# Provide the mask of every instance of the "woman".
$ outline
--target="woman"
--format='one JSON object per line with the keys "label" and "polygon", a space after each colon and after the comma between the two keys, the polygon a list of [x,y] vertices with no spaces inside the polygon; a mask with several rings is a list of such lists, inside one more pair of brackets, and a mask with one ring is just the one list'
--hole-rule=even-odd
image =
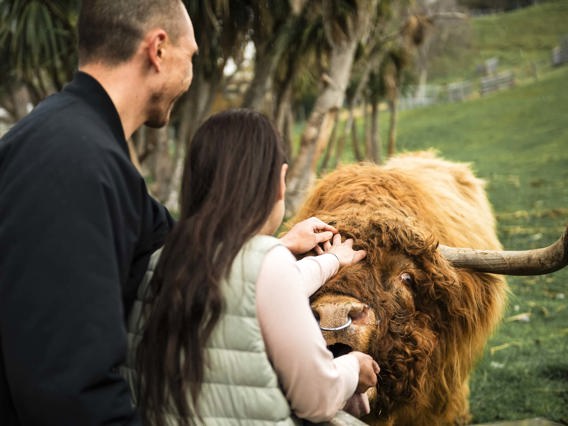
{"label": "woman", "polygon": [[338,233],[321,248],[314,242],[303,251],[315,248],[321,255],[297,261],[280,240],[272,236],[283,220],[286,165],[280,139],[270,121],[261,114],[245,110],[233,110],[214,115],[199,128],[191,144],[184,167],[181,216],[165,245],[148,289],[141,290],[147,303],[143,309],[134,309],[131,325],[138,323],[143,335],[136,351],[137,380],[132,374],[130,380],[147,424],[235,424],[257,422],[292,424],[300,417],[317,422],[331,418],[355,394],[375,385],[379,366],[367,355],[355,352],[333,360],[309,307],[308,297],[343,265],[355,263],[365,256],[365,252],[353,250],[351,240],[342,241]]}

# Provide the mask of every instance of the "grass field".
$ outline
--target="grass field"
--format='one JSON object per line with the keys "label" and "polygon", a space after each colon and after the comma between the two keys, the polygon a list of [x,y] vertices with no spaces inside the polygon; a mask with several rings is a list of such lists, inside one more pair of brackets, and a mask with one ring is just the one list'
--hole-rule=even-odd
{"label": "grass field", "polygon": [[474,18],[470,22],[469,41],[456,38],[448,42],[445,55],[437,57],[431,62],[429,74],[432,79],[438,82],[477,78],[476,67],[489,58],[498,58],[500,70],[506,69],[514,71],[518,79],[523,79],[532,74],[537,69],[550,63],[552,49],[559,44],[560,37],[568,35],[568,0],[550,0],[539,2],[531,7],[519,9],[514,12],[489,15]]}
{"label": "grass field", "polygon": [[[550,244],[556,240],[568,223],[568,66],[554,70],[536,82],[460,104],[448,104],[402,112],[400,118],[398,144],[399,152],[435,148],[444,158],[471,163],[479,176],[487,181],[489,197],[497,214],[499,238],[507,249],[527,249]],[[540,417],[568,424],[568,268],[549,275],[537,277],[511,277],[508,281],[511,288],[510,303],[504,321],[488,345],[484,356],[473,375],[471,385],[471,409],[476,423]]]}

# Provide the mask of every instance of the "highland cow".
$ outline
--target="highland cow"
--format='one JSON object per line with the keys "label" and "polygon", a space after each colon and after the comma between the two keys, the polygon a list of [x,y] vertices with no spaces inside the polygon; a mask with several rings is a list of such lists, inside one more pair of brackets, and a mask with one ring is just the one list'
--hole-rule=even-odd
{"label": "highland cow", "polygon": [[[495,219],[481,179],[475,178],[468,165],[446,161],[427,152],[394,157],[383,166],[360,164],[344,166],[322,178],[315,186],[290,225],[313,215],[337,227],[343,236],[353,238],[356,247],[367,251],[367,258],[358,264],[343,268],[311,298],[311,305],[329,347],[336,356],[355,350],[371,354],[381,367],[378,385],[369,392],[372,413],[364,419],[369,424],[423,426],[468,424],[471,418],[468,405],[469,375],[488,338],[502,317],[507,297],[507,285],[501,274],[529,275],[550,272],[567,264],[566,241],[561,240],[549,248],[525,252],[502,252],[496,233]],[[480,250],[456,249],[457,246]]]}

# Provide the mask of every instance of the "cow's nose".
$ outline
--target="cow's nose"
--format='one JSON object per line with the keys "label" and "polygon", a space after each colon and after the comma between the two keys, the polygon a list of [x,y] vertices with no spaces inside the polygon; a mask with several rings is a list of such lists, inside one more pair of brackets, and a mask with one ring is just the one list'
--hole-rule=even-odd
{"label": "cow's nose", "polygon": [[319,323],[321,329],[325,331],[339,331],[347,329],[354,323],[359,322],[362,317],[364,317],[369,308],[368,306],[359,302],[351,302],[339,303],[323,303],[312,305],[312,310]]}

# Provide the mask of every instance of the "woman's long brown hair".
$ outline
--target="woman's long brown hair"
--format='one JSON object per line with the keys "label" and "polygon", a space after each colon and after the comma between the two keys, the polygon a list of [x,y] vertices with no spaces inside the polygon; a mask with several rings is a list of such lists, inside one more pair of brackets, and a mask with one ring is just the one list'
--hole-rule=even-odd
{"label": "woman's long brown hair", "polygon": [[199,128],[192,141],[185,161],[181,192],[181,216],[166,242],[151,283],[150,290],[145,306],[146,320],[144,332],[137,351],[136,366],[139,375],[138,386],[138,401],[146,424],[160,426],[165,424],[164,412],[169,411],[180,417],[180,424],[190,424],[189,417],[198,417],[197,402],[203,381],[206,361],[204,347],[222,313],[223,297],[220,287],[221,280],[228,274],[231,264],[244,243],[257,233],[268,218],[276,201],[280,186],[280,171],[285,159],[281,142],[272,124],[264,115],[248,110],[230,110],[211,117]]}

